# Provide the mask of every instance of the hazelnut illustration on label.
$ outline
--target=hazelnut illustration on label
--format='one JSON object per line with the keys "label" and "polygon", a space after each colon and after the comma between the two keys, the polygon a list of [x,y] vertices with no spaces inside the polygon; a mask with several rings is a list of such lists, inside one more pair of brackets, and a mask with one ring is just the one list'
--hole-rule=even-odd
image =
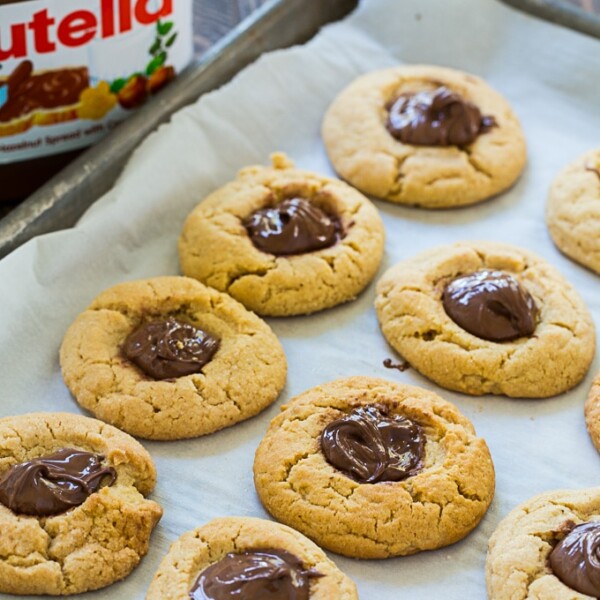
{"label": "hazelnut illustration on label", "polygon": [[175,70],[173,66],[167,64],[169,50],[176,41],[178,34],[174,29],[174,23],[170,21],[164,21],[158,20],[156,24],[156,37],[149,51],[150,59],[143,73],[133,73],[127,78],[118,79],[112,82],[110,88],[111,92],[116,94],[119,104],[126,109],[136,108],[145,102],[148,96],[156,93],[166,86],[169,82],[175,78]]}

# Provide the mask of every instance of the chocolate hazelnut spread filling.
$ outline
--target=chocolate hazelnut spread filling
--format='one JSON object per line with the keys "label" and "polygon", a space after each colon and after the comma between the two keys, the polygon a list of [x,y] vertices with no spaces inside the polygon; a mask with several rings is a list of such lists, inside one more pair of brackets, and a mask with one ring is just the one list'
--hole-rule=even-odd
{"label": "chocolate hazelnut spread filling", "polygon": [[33,73],[33,65],[31,61],[25,60],[18,65],[7,80],[8,96],[6,103],[0,107],[0,122],[7,122],[26,115],[37,110],[53,109],[78,103],[81,92],[89,86],[88,71],[86,67],[70,68],[64,68]]}
{"label": "chocolate hazelnut spread filling", "polygon": [[290,255],[307,253],[332,246],[342,237],[341,225],[339,219],[326,213],[321,209],[304,198],[292,198],[284,200],[276,206],[258,210],[245,219],[243,223],[255,247],[264,252],[275,255]]}
{"label": "chocolate hazelnut spread filling", "polygon": [[108,486],[114,485],[117,476],[114,468],[102,464],[104,456],[69,448],[64,448],[52,454],[14,465],[0,477],[0,502],[16,513],[40,517],[58,514],[81,504],[104,483]]}
{"label": "chocolate hazelnut spread filling", "polygon": [[533,334],[537,324],[538,310],[534,300],[527,290],[510,274],[502,271],[482,270],[453,279],[445,288],[442,297],[443,306],[447,314],[455,323],[468,332],[482,339],[497,342],[508,341]]}
{"label": "chocolate hazelnut spread filling", "polygon": [[550,566],[554,574],[566,585],[576,591],[596,598],[600,598],[600,522],[588,522],[577,526],[571,523],[569,532],[554,548],[549,557]]}
{"label": "chocolate hazelnut spread filling", "polygon": [[223,559],[207,568],[200,574],[189,593],[191,600],[229,600],[235,598],[253,600],[308,600],[310,595],[310,579],[324,576],[313,569],[305,569],[300,559],[285,550],[277,549],[258,549],[239,553],[229,553]]}
{"label": "chocolate hazelnut spread filling", "polygon": [[477,106],[443,85],[434,90],[402,94],[390,103],[386,127],[393,137],[406,144],[434,146],[463,146],[471,144],[479,135],[487,132],[497,124],[493,116],[483,116]]}
{"label": "chocolate hazelnut spread filling", "polygon": [[220,342],[217,338],[200,329],[172,318],[164,320],[157,320],[145,323],[132,332],[125,341],[123,351],[125,357],[136,365],[147,375],[158,380],[175,378],[200,372],[203,367],[211,360],[219,348]]}
{"label": "chocolate hazelnut spread filling", "polygon": [[594,173],[598,176],[599,180],[600,178],[600,166],[595,166],[591,164],[586,164],[585,167],[586,170]]}
{"label": "chocolate hazelnut spread filling", "polygon": [[343,417],[328,424],[322,432],[320,442],[322,451],[328,462],[348,476],[362,483],[372,483],[403,480],[417,473],[424,467],[425,436],[420,426],[408,418],[400,415],[389,416],[387,407],[380,405],[369,405],[356,408]]}

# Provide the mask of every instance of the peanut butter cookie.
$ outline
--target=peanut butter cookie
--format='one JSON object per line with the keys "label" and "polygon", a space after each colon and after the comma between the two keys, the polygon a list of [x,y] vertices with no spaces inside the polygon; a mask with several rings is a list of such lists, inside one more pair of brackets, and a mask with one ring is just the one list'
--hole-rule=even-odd
{"label": "peanut butter cookie", "polygon": [[149,455],[140,444],[128,435],[102,422],[78,415],[55,413],[33,413],[0,419],[0,592],[14,594],[69,595],[102,588],[126,577],[138,564],[147,551],[151,532],[163,514],[160,506],[144,497],[153,491],[156,479],[155,467]]}
{"label": "peanut butter cookie", "polygon": [[600,149],[589,152],[580,157],[561,171],[552,184],[548,199],[546,219],[551,236],[559,249],[572,259],[600,274]]}
{"label": "peanut butter cookie", "polygon": [[78,402],[97,417],[137,436],[150,439],[167,440],[195,437],[213,432],[254,416],[276,400],[286,380],[286,361],[282,347],[268,325],[233,299],[192,279],[181,277],[162,277],[120,284],[101,293],[86,311],[79,315],[66,334],[59,354],[64,380]]}
{"label": "peanut butter cookie", "polygon": [[475,528],[485,513],[493,497],[495,481],[493,464],[486,443],[476,436],[473,426],[454,406],[430,391],[371,377],[350,377],[313,388],[292,400],[272,422],[256,453],[254,467],[255,486],[263,505],[275,518],[297,529],[325,548],[347,556],[362,558],[385,558],[439,548],[460,540]]}
{"label": "peanut butter cookie", "polygon": [[523,169],[526,159],[526,145],[518,119],[505,99],[479,78],[459,71],[435,66],[412,65],[395,67],[370,73],[358,78],[339,94],[325,114],[322,134],[329,157],[338,174],[363,192],[397,203],[433,208],[453,207],[475,203],[502,192],[514,183]]}
{"label": "peanut butter cookie", "polygon": [[443,387],[472,395],[495,394],[517,397],[543,398],[567,391],[581,381],[591,364],[595,347],[594,321],[583,301],[574,289],[553,267],[531,252],[505,244],[482,242],[465,242],[430,249],[389,269],[378,283],[375,303],[382,332],[390,344],[417,370]]}
{"label": "peanut butter cookie", "polygon": [[215,191],[196,207],[186,220],[179,242],[180,259],[183,273],[232,296],[250,309],[261,315],[282,316],[312,313],[354,299],[373,278],[382,258],[384,239],[384,229],[377,210],[368,199],[345,183],[306,171],[295,169],[285,155],[274,154],[272,167],[249,167],[240,171],[236,180]]}
{"label": "peanut butter cookie", "polygon": [[489,600],[589,600],[600,597],[600,564],[597,559],[600,548],[600,487],[580,490],[559,490],[538,495],[511,511],[499,525],[490,539],[486,564],[486,578]]}
{"label": "peanut butter cookie", "polygon": [[320,548],[296,531],[283,525],[260,519],[244,517],[230,517],[216,519],[197,529],[186,533],[173,543],[154,578],[146,596],[146,600],[180,600],[214,598],[290,598],[318,600],[357,600],[358,596],[353,582],[339,570]]}
{"label": "peanut butter cookie", "polygon": [[585,420],[589,434],[595,446],[600,453],[600,371],[596,376],[589,392],[585,407]]}

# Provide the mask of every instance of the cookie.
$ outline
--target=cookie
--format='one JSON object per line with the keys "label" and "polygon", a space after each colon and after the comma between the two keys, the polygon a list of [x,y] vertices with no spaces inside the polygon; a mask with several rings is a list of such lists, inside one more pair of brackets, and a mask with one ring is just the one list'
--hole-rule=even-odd
{"label": "cookie", "polygon": [[295,169],[285,155],[274,154],[272,167],[253,166],[243,169],[235,180],[212,193],[199,204],[186,220],[179,242],[180,261],[183,273],[230,295],[260,315],[285,316],[311,313],[353,300],[375,276],[382,257],[384,241],[384,229],[376,208],[361,194],[343,182],[306,171]]}
{"label": "cookie", "polygon": [[328,383],[309,390],[292,400],[272,422],[256,453],[254,465],[255,486],[263,505],[278,520],[302,532],[322,547],[346,556],[361,558],[385,558],[439,548],[460,540],[476,527],[488,508],[494,494],[495,481],[493,464],[485,441],[477,437],[470,421],[453,405],[430,391],[371,377],[351,377]]}
{"label": "cookie", "polygon": [[57,595],[76,594],[105,587],[127,576],[138,564],[147,551],[151,532],[161,517],[162,509],[158,504],[145,498],[155,488],[156,470],[149,455],[140,444],[128,435],[97,420],[71,414],[51,413],[32,413],[0,419],[0,593],[25,595],[32,594]]}
{"label": "cookie", "polygon": [[413,65],[385,69],[361,76],[344,89],[329,107],[323,122],[322,135],[330,159],[337,173],[361,191],[396,203],[432,208],[456,207],[481,201],[507,189],[515,182],[523,169],[526,159],[526,144],[518,119],[505,99],[479,78],[459,71],[435,66]]}
{"label": "cookie", "polygon": [[577,262],[600,274],[600,148],[586,153],[563,169],[552,183],[549,194],[546,215],[547,225],[554,242],[562,252]]}
{"label": "cookie", "polygon": [[574,289],[553,267],[531,252],[506,244],[487,242],[462,242],[428,250],[389,269],[378,283],[375,304],[381,329],[385,337],[410,365],[442,387],[473,395],[494,394],[516,397],[544,398],[567,391],[581,381],[589,368],[595,349],[594,321],[583,301]]}
{"label": "cookie", "polygon": [[523,600],[527,599],[552,600],[582,600],[600,597],[600,565],[597,558],[600,547],[600,487],[580,490],[559,490],[538,495],[517,507],[506,516],[490,538],[486,563],[486,578],[489,600]]}
{"label": "cookie", "polygon": [[596,376],[588,395],[588,396],[585,406],[585,420],[589,434],[595,446],[600,453],[600,371]]}
{"label": "cookie", "polygon": [[160,440],[182,439],[208,434],[254,416],[276,400],[286,381],[286,360],[282,347],[268,325],[233,299],[192,279],[181,277],[161,277],[121,284],[102,292],[68,329],[59,353],[63,378],[79,404],[97,417],[139,437]]}
{"label": "cookie", "polygon": [[146,600],[180,600],[212,598],[290,598],[318,600],[358,600],[355,584],[338,569],[320,548],[296,531],[283,525],[260,519],[244,517],[217,518],[203,526],[184,534],[173,544],[160,566],[148,590]]}

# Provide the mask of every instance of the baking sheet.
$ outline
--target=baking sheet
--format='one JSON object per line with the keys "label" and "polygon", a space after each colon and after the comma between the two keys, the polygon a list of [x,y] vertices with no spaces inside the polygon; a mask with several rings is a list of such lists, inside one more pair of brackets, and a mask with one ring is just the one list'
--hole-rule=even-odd
{"label": "baking sheet", "polygon": [[340,19],[357,6],[359,0],[329,0],[325,3],[313,2],[310,12],[306,10],[305,0],[269,0],[213,46],[196,64],[192,65],[162,92],[101,141],[87,150],[48,182],[8,214],[4,207],[0,205],[0,216],[7,214],[0,221],[0,259],[35,236],[73,226],[86,210],[99,198],[112,188],[132,153],[145,138],[176,111],[198,99],[203,93],[213,90],[227,82],[239,71],[267,51],[291,46],[309,40],[324,24]]}
{"label": "baking sheet", "polygon": [[[549,182],[563,165],[591,147],[598,146],[600,91],[596,83],[600,67],[600,42],[514,11],[495,0],[467,0],[365,0],[352,17],[327,29],[307,45],[264,56],[225,87],[202,98],[198,104],[182,111],[139,147],[117,185],[89,211],[76,228],[36,238],[0,262],[0,340],[3,351],[1,416],[41,410],[80,411],[61,381],[57,352],[66,328],[102,289],[122,281],[178,272],[176,240],[186,215],[204,195],[229,180],[244,164],[265,163],[272,150],[283,150],[296,160],[298,166],[332,174],[318,133],[323,112],[340,89],[361,73],[400,62],[441,64],[467,70],[484,77],[507,97],[520,116],[529,144],[530,162],[520,182],[507,194],[476,207],[432,213],[378,202],[388,234],[383,269],[432,245],[470,239],[501,240],[534,250],[558,267],[582,294],[600,326],[600,278],[564,258],[553,246],[545,229],[544,208]],[[145,444],[156,461],[160,478],[154,497],[166,510],[142,565],[123,582],[82,598],[141,599],[171,540],[216,516],[235,515],[267,516],[257,500],[252,481],[252,457],[269,421],[287,399],[319,383],[356,374],[379,376],[432,389],[458,405],[489,444],[497,471],[497,493],[491,508],[478,529],[459,544],[438,551],[382,561],[358,561],[330,555],[357,583],[362,600],[484,598],[484,565],[487,540],[501,518],[518,503],[540,492],[556,488],[593,486],[600,483],[600,459],[586,433],[582,405],[599,362],[597,357],[586,380],[572,392],[553,399],[520,401],[493,397],[474,398],[441,390],[411,370],[402,373],[382,367],[382,360],[393,355],[379,331],[373,305],[374,284],[356,302],[312,316],[268,320],[285,347],[290,369],[287,386],[278,402],[255,419],[196,441]]]}

